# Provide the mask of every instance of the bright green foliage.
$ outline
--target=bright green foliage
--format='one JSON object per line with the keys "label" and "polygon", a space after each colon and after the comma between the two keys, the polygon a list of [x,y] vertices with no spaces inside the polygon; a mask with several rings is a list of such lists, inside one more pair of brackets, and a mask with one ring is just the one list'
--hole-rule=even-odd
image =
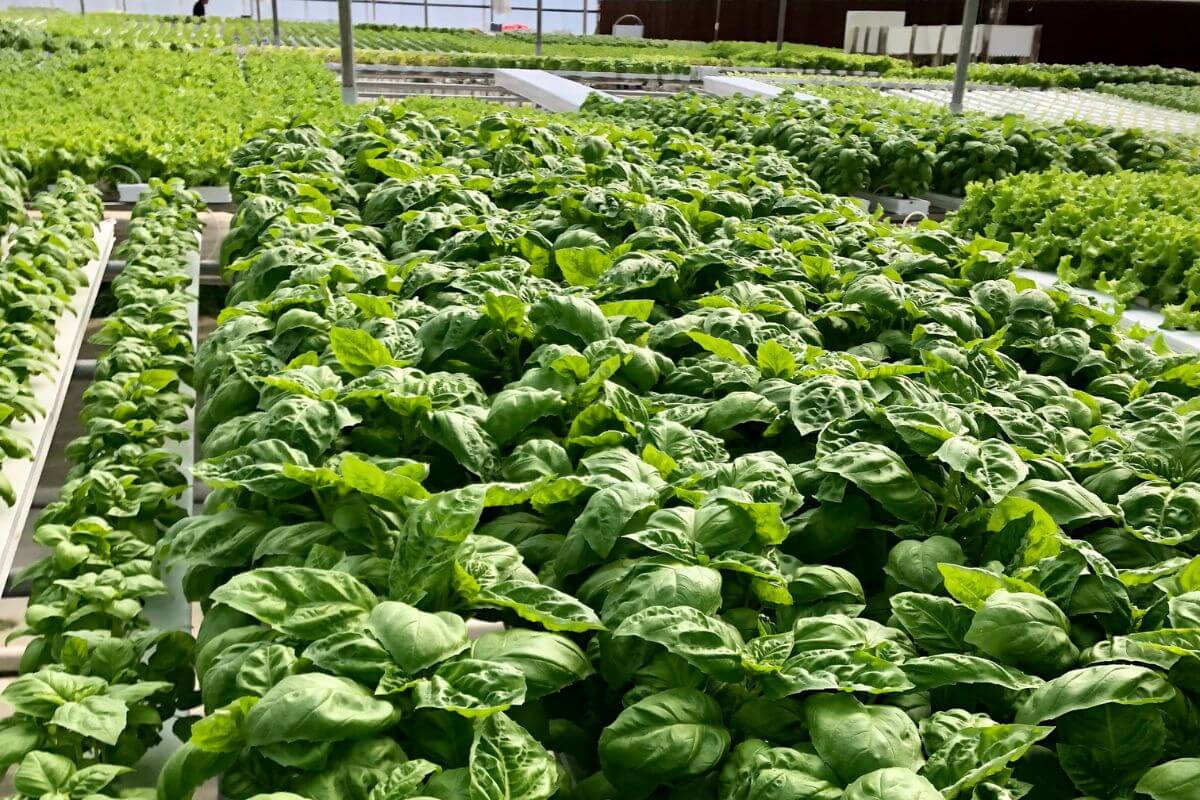
{"label": "bright green foliage", "polygon": [[[1176,86],[1200,86],[1200,72],[1176,67],[1164,67],[1156,65],[1118,65],[1098,63],[1076,64],[1006,64],[977,63],[969,65],[969,81],[1016,86],[1047,88],[1056,87],[1090,89],[1112,84],[1152,84]],[[945,66],[914,68],[910,73],[913,77],[953,79],[954,64]]]}
{"label": "bright green foliage", "polygon": [[26,173],[30,170],[27,161],[19,154],[0,150],[0,231],[7,231],[10,226],[25,221],[25,198],[27,187]]}
{"label": "bright green foliage", "polygon": [[[85,285],[84,266],[97,254],[92,228],[100,220],[102,208],[97,191],[72,176],[63,174],[55,191],[38,195],[33,203],[38,215],[27,218],[23,202],[24,176],[5,153],[0,163],[0,227],[4,256],[0,261],[0,297],[6,309],[0,315],[0,462],[12,459],[32,459],[32,444],[22,432],[9,429],[13,423],[31,421],[45,413],[36,400],[32,380],[55,371],[58,358],[56,351],[57,325],[60,317],[68,313],[78,291]],[[15,502],[14,490],[7,476],[0,472],[0,504],[7,506]]]}
{"label": "bright green foliage", "polygon": [[1101,84],[1096,87],[1098,91],[1136,101],[1192,113],[1200,113],[1200,86],[1180,86],[1160,85],[1152,83],[1134,83],[1132,84]]}
{"label": "bright green foliage", "polygon": [[[733,64],[884,73],[907,69],[905,63],[891,57],[844,53],[839,49],[787,42],[779,52],[772,43],[728,41],[708,42],[551,33],[543,37],[543,56],[535,56],[534,36],[523,32],[491,37],[473,29],[425,28],[372,23],[355,24],[356,58],[357,62],[437,66],[520,67],[651,73],[687,73],[692,64]],[[89,13],[85,16],[48,13],[43,9],[15,9],[0,16],[0,43],[20,49],[73,50],[119,47],[189,50],[235,44],[244,46],[271,45],[273,38],[271,24],[248,18],[209,18],[200,23],[191,18],[101,13]],[[326,61],[340,59],[337,23],[282,20],[280,24],[281,45],[316,49]]]}
{"label": "bright green foliage", "polygon": [[[1163,353],[1126,335],[1082,293],[1015,280],[998,243],[961,240],[937,226],[896,229],[815,188],[792,159],[770,148],[656,128],[490,114],[465,124],[378,109],[331,136],[307,126],[263,134],[233,155],[240,206],[222,250],[230,302],[195,360],[205,458],[195,470],[213,489],[203,515],[176,524],[163,554],[205,610],[196,659],[206,720],[163,772],[158,797],[175,800],[219,772],[225,796],[567,800],[637,798],[884,800],[1129,797],[1155,766],[1199,756],[1193,674],[1200,651],[1200,571],[1186,520],[1200,421],[1189,380],[1198,356]],[[505,627],[470,638],[481,621]]]}
{"label": "bright green foliage", "polygon": [[1128,169],[1146,170],[1178,166],[1172,145],[1166,138],[1101,128],[1074,122],[1049,127],[1013,116],[1000,120],[976,114],[953,116],[944,109],[912,101],[884,97],[871,89],[804,87],[833,101],[825,106],[808,99],[734,97],[721,99],[689,94],[666,99],[607,101],[594,93],[584,107],[604,117],[670,128],[680,127],[724,141],[771,145],[797,159],[825,191],[841,194],[868,192],[917,197],[931,190],[961,196],[969,184],[1024,172],[1039,172],[1057,167],[1093,174]]}
{"label": "bright green foliage", "polygon": [[[21,675],[4,690],[4,699],[16,712],[0,724],[0,765],[18,764],[14,783],[18,798],[62,798],[96,800],[119,795],[110,785],[160,740],[163,722],[199,701],[194,688],[194,642],[187,632],[150,628],[144,606],[166,590],[153,564],[160,536],[186,512],[176,503],[187,483],[173,441],[184,438],[191,397],[188,388],[193,352],[187,295],[191,281],[186,258],[197,249],[199,198],[180,184],[152,182],[149,193],[134,207],[127,240],[119,251],[127,264],[111,286],[118,307],[93,336],[92,342],[102,347],[93,384],[84,392],[83,435],[66,446],[72,465],[60,497],[39,517],[33,539],[50,552],[14,578],[14,583],[32,583],[25,627],[16,633],[31,637],[20,663]],[[44,220],[30,233],[52,233],[67,266],[78,269],[79,259],[91,257],[90,230],[101,214],[97,191],[64,173],[55,194],[36,199]],[[54,259],[46,254],[38,262],[48,275]]]}
{"label": "bright green foliage", "polygon": [[91,182],[101,177],[111,181],[137,182],[134,175],[116,165],[131,169],[142,182],[152,177],[180,177],[190,186],[226,183],[229,152],[245,137],[281,116],[290,117],[302,108],[320,117],[341,113],[335,76],[315,57],[297,52],[249,52],[243,60],[229,50],[199,54],[160,50],[96,49],[81,53],[0,50],[0,106],[6,110],[0,124],[0,144],[28,158],[30,183],[38,187],[54,180],[59,170],[68,170]]}
{"label": "bright green foliage", "polygon": [[1097,288],[1125,303],[1141,297],[1161,306],[1168,325],[1200,330],[1200,271],[1200,217],[1194,199],[1200,191],[1200,180],[1197,176],[1130,173],[1094,177],[1056,172],[1021,176],[970,188],[966,202],[953,219],[952,226],[962,233],[973,232],[1014,244],[1006,259],[1014,265],[1054,272],[1073,285]]}

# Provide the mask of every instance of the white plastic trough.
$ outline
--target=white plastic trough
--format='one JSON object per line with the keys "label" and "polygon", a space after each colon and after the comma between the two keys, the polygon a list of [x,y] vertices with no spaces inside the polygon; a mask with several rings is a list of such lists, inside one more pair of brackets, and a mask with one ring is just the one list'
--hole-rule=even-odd
{"label": "white plastic trough", "polygon": [[608,99],[620,101],[621,98],[543,70],[519,69],[497,69],[494,74],[495,85],[552,112],[578,112],[586,100],[593,94],[598,94]]}
{"label": "white plastic trough", "polygon": [[[232,203],[232,197],[229,188],[224,186],[199,186],[189,188],[197,192],[206,204],[227,204]],[[117,183],[118,201],[129,204],[136,203],[141,196],[149,190],[149,183],[137,183],[127,184]]]}
{"label": "white plastic trough", "polygon": [[[715,75],[704,75],[703,80],[703,88],[706,93],[724,97],[739,95],[775,98],[780,96],[789,90],[783,87],[751,78],[735,76]],[[829,101],[824,98],[800,92],[791,91],[792,96],[799,100],[827,105]]]}

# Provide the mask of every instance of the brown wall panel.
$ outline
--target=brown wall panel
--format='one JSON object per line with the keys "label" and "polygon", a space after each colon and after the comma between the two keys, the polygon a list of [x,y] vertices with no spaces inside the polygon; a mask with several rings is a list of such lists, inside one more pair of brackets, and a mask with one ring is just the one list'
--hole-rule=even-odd
{"label": "brown wall panel", "polygon": [[1103,62],[1119,64],[1157,64],[1200,69],[1200,48],[1195,35],[1200,28],[1200,3],[1145,0],[1038,0],[1038,2],[1014,2],[1009,6],[1008,21],[1012,24],[1043,24],[1041,61],[1065,63]]}
{"label": "brown wall panel", "polygon": [[[1012,24],[1043,24],[1041,61],[1063,63],[1104,62],[1122,64],[1159,64],[1200,69],[1200,45],[1196,44],[1195,32],[1200,29],[1200,3],[1163,0],[1010,0],[1008,22]],[[847,10],[905,10],[909,24],[957,24],[961,19],[961,0],[789,0],[785,38],[789,40],[841,48]],[[599,33],[609,33],[614,20],[630,12],[644,20],[647,37],[712,41],[717,0],[600,0]],[[774,41],[779,0],[722,0],[720,38],[725,40]],[[982,0],[980,22],[986,18],[989,0]]]}

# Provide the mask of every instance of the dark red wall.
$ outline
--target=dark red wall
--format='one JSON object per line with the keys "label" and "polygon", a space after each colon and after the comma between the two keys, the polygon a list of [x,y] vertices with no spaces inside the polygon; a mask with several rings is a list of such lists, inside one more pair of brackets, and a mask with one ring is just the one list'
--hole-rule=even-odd
{"label": "dark red wall", "polygon": [[1042,24],[1043,30],[1040,61],[1058,63],[1082,63],[1092,61],[1119,64],[1155,64],[1200,69],[1200,3],[1145,0],[1028,0],[1009,4],[1008,20],[1012,24]]}
{"label": "dark red wall", "polygon": [[[1010,0],[1008,22],[1012,24],[1043,24],[1041,61],[1063,63],[1104,62],[1120,64],[1159,64],[1200,69],[1200,46],[1196,39],[1200,26],[1200,3],[1161,0]],[[841,48],[847,10],[905,10],[908,24],[958,24],[961,20],[962,0],[789,0],[785,35],[787,40]],[[645,22],[647,37],[711,41],[717,0],[600,0],[599,33],[610,33],[613,22],[623,14],[634,13]],[[779,0],[721,0],[721,40],[774,41]],[[982,0],[979,20],[985,21],[990,3]]]}
{"label": "dark red wall", "polygon": [[[953,0],[789,0],[785,35],[787,40],[837,47],[842,47],[845,15],[848,10],[904,10],[910,24],[940,24],[956,14],[961,17],[962,4]],[[609,33],[616,18],[628,13],[637,14],[645,23],[647,37],[712,41],[717,0],[600,0],[599,33]],[[778,15],[778,0],[722,0],[720,38],[724,40],[771,41],[775,40]]]}

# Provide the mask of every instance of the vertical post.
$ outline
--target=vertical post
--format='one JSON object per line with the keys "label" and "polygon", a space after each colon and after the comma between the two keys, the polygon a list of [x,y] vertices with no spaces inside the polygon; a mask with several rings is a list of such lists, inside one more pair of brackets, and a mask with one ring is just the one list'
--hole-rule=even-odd
{"label": "vertical post", "polygon": [[353,28],[351,0],[338,0],[339,26],[341,53],[342,98],[344,104],[353,105],[357,103],[357,96],[355,78]]}
{"label": "vertical post", "polygon": [[716,9],[714,23],[713,41],[719,41],[720,13],[721,15],[721,0],[716,0]]}
{"label": "vertical post", "polygon": [[281,43],[280,24],[278,6],[278,0],[271,0],[271,5],[273,29],[273,42],[274,46],[279,47]]}
{"label": "vertical post", "polygon": [[787,6],[787,0],[779,0],[777,30],[776,51],[781,53],[783,43],[786,24]]}
{"label": "vertical post", "polygon": [[1042,34],[1042,25],[1036,25],[1033,30],[1030,51],[1028,57],[1022,60],[1021,63],[1035,63],[1039,61],[1040,51],[1040,46]]}
{"label": "vertical post", "polygon": [[585,36],[588,34],[588,0],[583,0],[583,8],[582,19],[581,34]]}
{"label": "vertical post", "polygon": [[542,0],[537,0],[536,9],[536,32],[535,55],[540,57],[542,55],[543,21],[543,15],[542,11],[543,5]]}
{"label": "vertical post", "polygon": [[261,0],[255,0],[255,6],[256,20],[261,26],[262,18]]}
{"label": "vertical post", "polygon": [[961,114],[963,109],[963,101],[965,86],[972,49],[975,22],[978,12],[979,0],[965,0],[960,41],[956,64],[954,81],[949,109],[952,114]]}
{"label": "vertical post", "polygon": [[80,0],[80,10],[81,16],[85,16],[86,15],[85,4],[85,0]]}
{"label": "vertical post", "polygon": [[427,29],[429,28],[429,0],[424,0],[423,6],[424,20],[424,28]]}

